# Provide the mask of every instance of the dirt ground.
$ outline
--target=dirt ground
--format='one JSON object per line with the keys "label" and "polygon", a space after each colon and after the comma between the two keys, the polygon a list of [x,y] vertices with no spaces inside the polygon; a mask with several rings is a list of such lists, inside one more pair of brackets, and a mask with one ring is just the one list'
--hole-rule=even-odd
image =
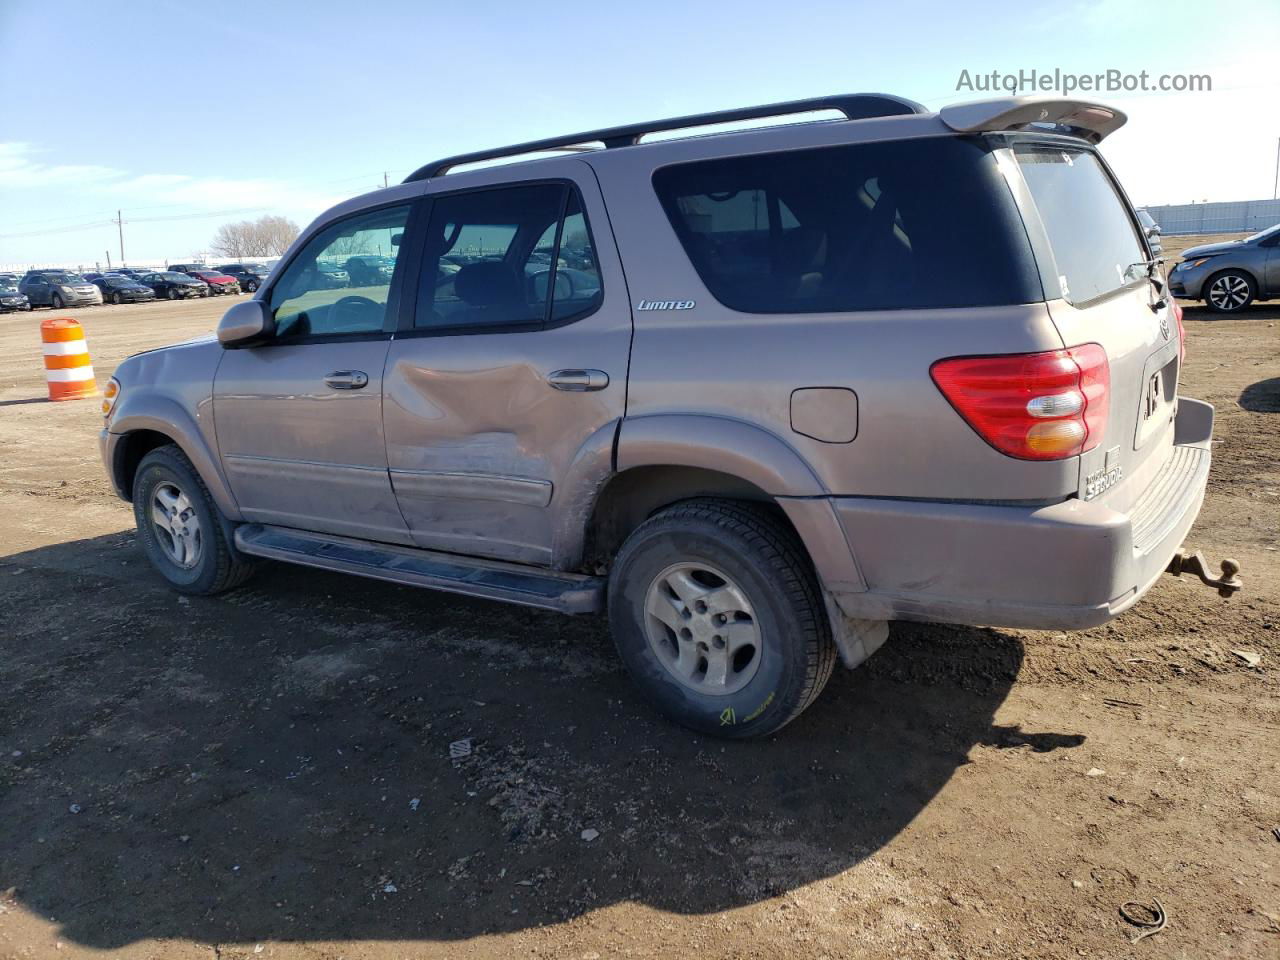
{"label": "dirt ground", "polygon": [[[185,600],[164,587],[135,547],[131,509],[111,495],[96,455],[97,401],[45,404],[37,325],[49,312],[0,317],[0,884],[0,956],[172,958],[634,957],[1239,958],[1280,957],[1280,819],[1280,307],[1263,305],[1225,322],[1188,308],[1189,356],[1182,391],[1217,405],[1215,461],[1207,503],[1188,543],[1241,561],[1247,589],[1229,601],[1190,581],[1165,577],[1141,604],[1109,626],[1076,634],[894,624],[889,644],[860,671],[838,673],[816,706],[770,741],[726,744],[692,735],[653,715],[622,676],[603,624],[272,564],[243,589],[218,598]],[[226,301],[79,310],[102,382],[126,354],[209,330]],[[1169,926],[1135,946],[1118,905],[1159,898]],[[470,738],[471,756],[451,759],[450,742]]]}

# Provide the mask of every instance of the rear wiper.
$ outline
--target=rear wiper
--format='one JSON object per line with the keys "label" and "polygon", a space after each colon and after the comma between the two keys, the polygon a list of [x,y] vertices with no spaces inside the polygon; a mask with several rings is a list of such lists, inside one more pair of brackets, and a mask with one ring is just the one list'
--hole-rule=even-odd
{"label": "rear wiper", "polygon": [[1132,276],[1136,279],[1139,274],[1134,268],[1144,268],[1143,273],[1157,293],[1157,301],[1148,304],[1153,312],[1158,312],[1168,306],[1168,298],[1166,292],[1166,286],[1159,269],[1160,265],[1164,263],[1164,257],[1155,257],[1147,260],[1134,262],[1125,269],[1125,276]]}

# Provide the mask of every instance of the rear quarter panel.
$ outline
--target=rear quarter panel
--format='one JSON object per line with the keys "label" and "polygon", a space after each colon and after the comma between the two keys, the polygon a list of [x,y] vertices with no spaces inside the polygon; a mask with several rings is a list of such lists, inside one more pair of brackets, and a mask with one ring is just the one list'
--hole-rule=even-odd
{"label": "rear quarter panel", "polygon": [[[1044,303],[987,308],[784,315],[746,314],[721,306],[701,282],[666,216],[652,186],[652,173],[662,165],[727,154],[723,140],[716,145],[694,139],[592,155],[589,160],[601,181],[626,271],[633,307],[641,300],[695,300],[692,310],[636,311],[627,418],[663,414],[697,413],[746,421],[777,436],[804,458],[829,494],[933,499],[1051,501],[1076,492],[1078,461],[1037,462],[1014,460],[992,449],[959,417],[929,378],[930,364],[943,357],[1057,349],[1063,345]],[[930,118],[894,118],[863,123],[829,124],[742,135],[743,153],[937,133]],[[856,392],[859,422],[853,442],[831,444],[792,430],[791,393],[802,387],[842,387]],[[620,461],[626,454],[624,427]]]}

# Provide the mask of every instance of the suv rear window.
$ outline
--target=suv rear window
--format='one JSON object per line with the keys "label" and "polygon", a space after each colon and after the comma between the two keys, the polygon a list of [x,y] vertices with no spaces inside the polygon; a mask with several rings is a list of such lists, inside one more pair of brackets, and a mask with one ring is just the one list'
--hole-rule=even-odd
{"label": "suv rear window", "polygon": [[664,168],[654,173],[654,187],[689,258],[709,291],[725,306],[744,312],[779,313],[1004,305],[1044,299],[1025,232],[1010,193],[985,145],[973,139],[949,137],[841,146],[702,161]]}
{"label": "suv rear window", "polygon": [[1014,153],[1048,235],[1065,299],[1078,304],[1108,293],[1146,275],[1132,268],[1149,258],[1128,211],[1097,155],[1088,149],[1025,143],[1014,146]]}

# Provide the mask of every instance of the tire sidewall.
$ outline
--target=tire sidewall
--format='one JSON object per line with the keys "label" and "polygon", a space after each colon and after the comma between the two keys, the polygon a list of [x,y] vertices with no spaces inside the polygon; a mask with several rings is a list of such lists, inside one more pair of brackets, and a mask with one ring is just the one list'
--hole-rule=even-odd
{"label": "tire sidewall", "polygon": [[[1256,286],[1249,276],[1237,270],[1227,269],[1210,276],[1205,282],[1205,304],[1211,312],[1221,315],[1236,315],[1245,311],[1256,300]],[[1245,282],[1249,291],[1249,295],[1246,301],[1238,307],[1229,309],[1220,308],[1214,305],[1208,296],[1208,292],[1214,283],[1227,276],[1236,276]]]}
{"label": "tire sidewall", "polygon": [[[136,474],[133,489],[133,504],[139,543],[151,564],[172,587],[180,592],[203,593],[211,589],[218,576],[219,519],[201,483],[192,470],[172,456],[153,452],[144,459]],[[164,482],[173,483],[186,495],[201,526],[202,537],[200,560],[194,568],[184,569],[171,560],[158,541],[150,517],[151,502],[155,487]]]}
{"label": "tire sidewall", "polygon": [[[806,642],[787,595],[774,585],[765,567],[752,557],[752,547],[732,530],[684,518],[678,523],[642,528],[627,543],[614,566],[609,584],[609,620],[617,652],[636,683],[660,710],[678,722],[699,732],[734,738],[751,736],[773,729],[791,715],[803,694],[807,667]],[[667,671],[650,647],[644,622],[646,592],[656,576],[673,564],[699,561],[721,570],[744,590],[750,602],[762,636],[759,667],[750,682],[737,692],[724,696],[700,694],[683,686]]]}

